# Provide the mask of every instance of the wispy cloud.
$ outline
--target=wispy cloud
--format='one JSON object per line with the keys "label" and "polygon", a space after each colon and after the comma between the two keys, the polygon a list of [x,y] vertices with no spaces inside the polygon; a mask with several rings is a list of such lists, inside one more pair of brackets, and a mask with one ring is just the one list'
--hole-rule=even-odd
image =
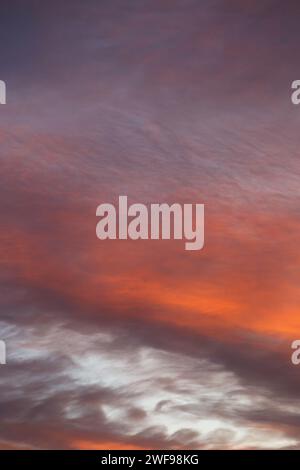
{"label": "wispy cloud", "polygon": [[[290,342],[299,332],[298,242],[299,186],[298,132],[300,115],[289,102],[289,85],[298,73],[294,60],[298,37],[299,4],[293,0],[283,7],[280,1],[172,1],[139,1],[42,2],[29,1],[26,13],[19,0],[4,2],[0,30],[5,40],[0,45],[9,99],[0,116],[0,218],[1,339],[8,341],[8,364],[0,369],[1,448],[294,448],[299,446],[298,373],[290,363]],[[200,253],[185,253],[177,242],[117,241],[98,242],[95,235],[95,209],[100,202],[115,202],[119,194],[127,194],[131,202],[197,202],[206,204],[206,246]],[[23,25],[15,31],[12,25]]]}

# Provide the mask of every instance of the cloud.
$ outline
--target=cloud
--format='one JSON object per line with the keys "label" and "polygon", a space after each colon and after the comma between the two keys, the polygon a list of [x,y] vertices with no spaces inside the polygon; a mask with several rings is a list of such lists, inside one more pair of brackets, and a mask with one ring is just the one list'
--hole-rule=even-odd
{"label": "cloud", "polygon": [[[17,0],[3,6],[0,49],[8,85],[8,102],[0,122],[1,159],[0,212],[2,230],[0,234],[1,335],[8,343],[8,365],[1,369],[0,387],[1,421],[0,446],[4,448],[227,448],[298,447],[298,372],[290,363],[290,343],[299,332],[298,244],[299,214],[298,112],[289,105],[289,85],[298,73],[294,58],[297,49],[299,5],[293,1],[283,7],[280,1],[242,2],[217,0],[213,2],[108,1],[73,2],[27,2],[26,13]],[[99,242],[95,236],[95,209],[100,202],[114,202],[119,194],[127,194],[132,202],[204,202],[206,206],[206,243],[203,253],[186,254],[176,242]]]}

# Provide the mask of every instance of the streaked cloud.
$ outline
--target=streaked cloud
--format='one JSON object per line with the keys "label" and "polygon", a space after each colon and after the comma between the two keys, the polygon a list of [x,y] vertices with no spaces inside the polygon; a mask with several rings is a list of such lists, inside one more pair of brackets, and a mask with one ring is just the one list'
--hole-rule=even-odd
{"label": "streaked cloud", "polygon": [[[0,218],[1,337],[8,342],[8,364],[0,370],[0,448],[295,448],[299,446],[299,373],[290,363],[290,343],[299,333],[298,239],[299,229],[299,174],[298,143],[299,113],[289,103],[289,85],[299,72],[294,61],[298,35],[298,3],[292,1],[282,9],[282,2],[265,0],[248,2],[226,1],[127,1],[49,2],[30,1],[17,34],[11,26],[20,20],[20,1],[14,0],[3,6],[0,50],[3,54],[3,74],[8,86],[8,102],[0,117]],[[120,194],[127,194],[131,202],[197,202],[206,204],[206,246],[199,254],[182,252],[180,242],[130,241],[99,242],[95,235],[95,209],[100,202],[115,202]]]}

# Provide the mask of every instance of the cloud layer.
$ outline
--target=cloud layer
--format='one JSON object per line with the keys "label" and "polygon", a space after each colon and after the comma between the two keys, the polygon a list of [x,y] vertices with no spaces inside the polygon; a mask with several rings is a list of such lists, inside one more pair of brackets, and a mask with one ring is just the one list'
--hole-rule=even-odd
{"label": "cloud layer", "polygon": [[[1,72],[8,85],[8,105],[0,108],[0,220],[1,338],[8,343],[8,364],[0,369],[0,448],[297,448],[299,444],[299,373],[290,362],[290,342],[298,337],[300,296],[298,284],[299,184],[298,133],[300,114],[290,103],[290,83],[297,78],[298,3],[269,0],[247,2],[225,1],[103,1],[26,2],[26,8],[17,0],[3,3],[0,30]],[[206,244],[203,252],[184,252],[180,242],[156,241],[98,241],[95,235],[96,207],[102,202],[116,202],[119,194],[127,194],[131,202],[197,202],[206,204]]]}

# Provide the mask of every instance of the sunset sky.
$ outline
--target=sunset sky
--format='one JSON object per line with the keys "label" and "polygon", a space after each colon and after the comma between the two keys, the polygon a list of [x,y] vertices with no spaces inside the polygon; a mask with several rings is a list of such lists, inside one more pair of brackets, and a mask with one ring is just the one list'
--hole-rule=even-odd
{"label": "sunset sky", "polygon": [[[291,103],[291,82],[300,78],[299,57],[300,33],[300,4],[298,0],[14,0],[0,0],[0,79],[7,83],[7,104],[0,107],[0,339],[7,343],[7,364],[0,366],[0,449],[227,449],[300,448],[300,368],[291,364],[291,341],[300,338],[300,149],[300,108]],[[200,251],[185,251],[182,240],[103,240],[96,239],[96,207],[103,202],[117,203],[119,195],[127,195],[130,203],[205,203],[205,248]]]}

